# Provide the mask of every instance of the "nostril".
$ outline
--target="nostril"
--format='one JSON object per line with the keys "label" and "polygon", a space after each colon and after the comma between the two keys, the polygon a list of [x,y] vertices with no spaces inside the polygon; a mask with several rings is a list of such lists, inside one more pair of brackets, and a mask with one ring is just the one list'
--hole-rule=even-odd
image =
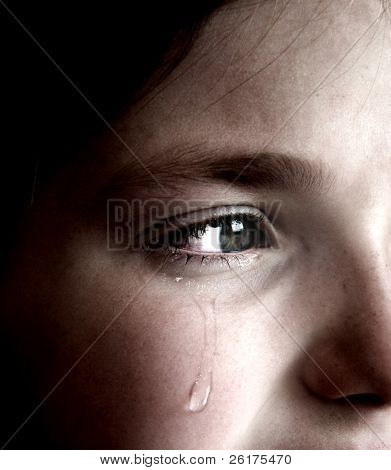
{"label": "nostril", "polygon": [[360,405],[360,404],[369,405],[380,405],[384,404],[384,400],[382,399],[380,395],[373,393],[361,393],[357,394],[353,394],[338,398],[339,401],[347,401],[347,399],[350,403]]}

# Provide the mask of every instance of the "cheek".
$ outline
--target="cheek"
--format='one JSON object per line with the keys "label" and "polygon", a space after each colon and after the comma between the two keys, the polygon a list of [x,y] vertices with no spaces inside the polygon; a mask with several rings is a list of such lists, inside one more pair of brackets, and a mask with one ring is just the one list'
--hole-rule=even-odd
{"label": "cheek", "polygon": [[[280,376],[285,373],[286,359],[281,343],[283,334],[273,320],[253,303],[243,308],[231,308],[218,297],[215,310],[216,324],[208,320],[211,299],[194,301],[190,290],[177,287],[168,293],[151,284],[143,293],[121,316],[108,334],[102,349],[104,357],[95,363],[106,364],[105,369],[98,372],[105,382],[104,395],[117,396],[117,409],[111,420],[127,444],[142,447],[146,445],[161,446],[163,441],[169,447],[228,447],[235,446],[257,413],[271,396]],[[201,412],[193,413],[189,411],[191,391],[198,375],[211,371],[211,390],[207,405]],[[114,379],[107,383],[106,378],[114,374]],[[132,429],[138,429],[137,435],[133,434]],[[106,396],[101,402],[108,403]]]}
{"label": "cheek", "polygon": [[[61,286],[57,292],[67,292],[66,300],[61,300],[62,311],[57,313],[69,338],[66,349],[59,336],[52,338],[58,349],[51,376],[59,376],[99,337],[96,342],[60,387],[46,409],[47,415],[58,423],[56,427],[66,433],[72,430],[72,440],[89,441],[91,446],[106,445],[140,448],[151,447],[194,448],[233,447],[245,433],[251,421],[270,396],[277,380],[285,367],[279,361],[281,331],[272,319],[252,301],[243,302],[225,301],[230,297],[221,286],[218,298],[195,296],[193,290],[177,284],[162,286],[152,280],[135,299],[143,284],[143,276],[121,270],[118,266],[111,271],[106,269],[95,276],[93,284],[86,282],[93,272],[85,267],[79,283],[85,286],[82,297],[72,275],[67,276],[69,284]],[[211,371],[211,390],[207,405],[201,412],[193,413],[189,410],[191,391],[198,375]],[[215,322],[210,319],[211,305],[215,301]],[[77,306],[79,318],[77,321],[72,307]]]}

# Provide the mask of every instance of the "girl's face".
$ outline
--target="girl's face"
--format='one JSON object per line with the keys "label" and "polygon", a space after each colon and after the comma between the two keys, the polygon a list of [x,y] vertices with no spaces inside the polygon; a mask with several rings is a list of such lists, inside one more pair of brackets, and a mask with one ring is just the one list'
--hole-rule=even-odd
{"label": "girl's face", "polygon": [[386,7],[376,0],[256,1],[230,2],[210,19],[187,57],[167,80],[114,125],[123,142],[110,132],[93,143],[75,166],[65,171],[47,192],[37,196],[22,234],[20,246],[7,286],[7,325],[21,357],[31,371],[37,403],[58,385],[37,411],[61,447],[142,448],[329,448],[384,448],[391,445],[391,132],[391,27]]}

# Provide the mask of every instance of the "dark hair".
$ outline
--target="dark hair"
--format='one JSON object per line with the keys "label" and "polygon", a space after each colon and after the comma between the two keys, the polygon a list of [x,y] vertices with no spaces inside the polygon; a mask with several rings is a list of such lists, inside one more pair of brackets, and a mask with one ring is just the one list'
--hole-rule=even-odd
{"label": "dark hair", "polygon": [[1,54],[1,110],[3,117],[3,187],[7,192],[3,197],[3,220],[7,221],[7,241],[2,245],[9,248],[22,210],[31,197],[37,162],[39,161],[38,179],[40,186],[47,180],[85,144],[91,136],[99,132],[103,125],[102,121],[53,63],[52,59],[106,119],[111,120],[133,101],[138,99],[172,71],[187,53],[205,18],[224,1],[220,0],[124,1],[52,1],[38,0],[33,2],[7,2],[8,8],[0,4]]}

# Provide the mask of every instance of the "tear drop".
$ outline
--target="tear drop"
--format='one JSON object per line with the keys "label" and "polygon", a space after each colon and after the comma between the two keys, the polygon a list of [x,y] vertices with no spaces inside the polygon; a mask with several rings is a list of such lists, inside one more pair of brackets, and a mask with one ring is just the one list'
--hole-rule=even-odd
{"label": "tear drop", "polygon": [[193,384],[190,393],[189,410],[192,412],[199,412],[203,410],[207,404],[209,396],[211,390],[212,380],[212,371],[198,377]]}

